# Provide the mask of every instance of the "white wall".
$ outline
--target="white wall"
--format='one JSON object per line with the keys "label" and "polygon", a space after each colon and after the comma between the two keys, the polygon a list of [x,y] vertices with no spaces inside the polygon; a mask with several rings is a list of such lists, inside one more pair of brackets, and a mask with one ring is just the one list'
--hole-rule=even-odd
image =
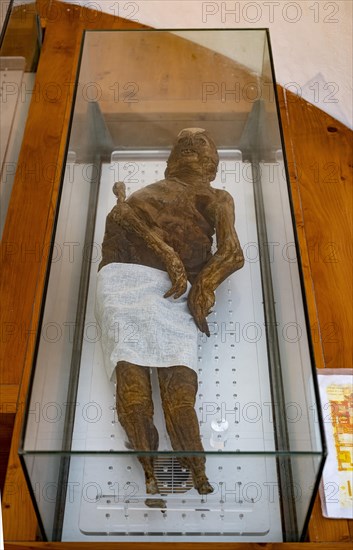
{"label": "white wall", "polygon": [[306,99],[352,128],[353,124],[352,103],[352,65],[353,61],[352,22],[352,0],[337,0],[333,2],[324,0],[300,0],[294,1],[280,0],[256,1],[181,0],[75,0],[71,3],[78,3],[94,9],[99,9],[124,18],[131,19],[159,28],[250,28],[269,27],[271,38],[277,81],[281,84],[298,93]]}

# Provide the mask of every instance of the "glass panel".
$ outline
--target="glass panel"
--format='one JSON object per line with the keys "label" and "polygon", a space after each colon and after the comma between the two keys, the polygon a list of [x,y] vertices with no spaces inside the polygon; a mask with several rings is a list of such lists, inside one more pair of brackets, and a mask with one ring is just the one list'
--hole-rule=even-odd
{"label": "glass panel", "polygon": [[5,57],[22,57],[26,60],[25,72],[35,72],[39,57],[40,49],[40,32],[39,19],[35,3],[27,3],[20,0],[14,0],[9,7],[4,22],[4,28],[1,36],[0,51],[0,56]]}
{"label": "glass panel", "polygon": [[[59,489],[55,512],[39,510],[49,538],[70,540],[126,540],[160,540],[164,531],[174,540],[204,540],[265,541],[300,540],[323,459],[321,431],[313,405],[317,402],[289,193],[285,171],[269,47],[265,31],[147,31],[87,32],[84,40],[66,164],[39,337],[22,452],[26,460],[52,460]],[[216,304],[208,317],[209,337],[200,331],[193,338],[198,385],[195,406],[202,444],[184,442],[192,428],[192,413],[183,424],[183,438],[173,434],[161,400],[160,385],[166,387],[154,368],[150,369],[155,425],[159,434],[159,450],[139,444],[133,449],[116,414],[116,383],[105,372],[104,356],[114,357],[127,344],[132,351],[141,338],[143,328],[152,322],[153,310],[144,305],[139,321],[108,322],[109,331],[97,323],[97,277],[101,260],[106,218],[116,203],[112,188],[116,181],[124,182],[128,197],[150,184],[164,180],[167,161],[178,133],[184,128],[201,128],[210,132],[219,153],[218,173],[212,185],[220,197],[225,189],[235,201],[236,228],[245,258],[244,267],[226,278],[216,291]],[[147,495],[142,465],[151,465],[158,480],[159,496]],[[204,463],[213,492],[202,496],[197,491],[197,473]],[[129,307],[134,299],[129,279],[123,296]],[[141,267],[129,248],[132,278]],[[170,314],[164,314],[162,329],[154,335],[158,346]],[[186,243],[189,237],[183,221],[179,229]],[[29,478],[35,487],[36,478],[27,464]],[[80,496],[73,499],[71,489],[77,486]],[[172,185],[185,185],[176,178]],[[303,495],[297,499],[298,485]]]}
{"label": "glass panel", "polygon": [[61,487],[59,478],[62,464],[62,456],[50,454],[35,455],[27,454],[22,457],[22,463],[26,473],[38,519],[40,529],[46,540],[57,540],[57,535],[55,530],[60,516],[60,512],[59,505],[61,501],[57,498],[60,494],[59,487]]}
{"label": "glass panel", "polygon": [[38,15],[36,11],[35,3],[29,4],[13,0],[7,7],[7,11],[5,12],[5,3],[1,1],[1,21],[3,25],[0,37],[0,171],[0,238],[2,235],[9,204],[27,117],[34,87],[35,75],[40,52],[41,34]]}

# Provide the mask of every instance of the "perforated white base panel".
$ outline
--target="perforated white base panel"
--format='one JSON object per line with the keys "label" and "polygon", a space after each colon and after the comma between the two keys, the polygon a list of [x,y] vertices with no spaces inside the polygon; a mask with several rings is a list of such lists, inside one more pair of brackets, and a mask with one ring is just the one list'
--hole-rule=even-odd
{"label": "perforated white base panel", "polygon": [[[206,458],[207,474],[215,492],[203,498],[185,482],[184,492],[165,495],[166,508],[149,508],[145,503],[146,497],[143,470],[136,457],[130,453],[71,458],[70,473],[62,540],[108,541],[133,540],[157,541],[167,534],[168,540],[281,541],[282,537],[275,458],[264,458],[260,453],[274,450],[274,441],[260,272],[253,193],[250,165],[242,163],[233,151],[233,156],[225,155],[221,162],[215,187],[224,187],[233,195],[236,206],[236,226],[240,241],[251,256],[243,268],[222,284],[217,291],[214,311],[209,317],[210,339],[200,333],[198,342],[199,386],[196,407],[205,451],[214,452]],[[106,215],[115,203],[112,187],[114,181],[125,180],[128,195],[140,187],[164,178],[166,157],[153,155],[149,158],[130,157],[126,160],[113,155],[113,163],[103,166],[94,241],[95,247],[91,272],[78,396],[80,414],[76,415],[72,450],[77,451],[127,451],[125,443],[126,437],[114,414],[115,385],[108,381],[103,365],[99,334],[94,314],[95,286]],[[156,425],[160,435],[160,450],[171,450],[164,422],[156,376],[152,373]],[[121,327],[119,338],[134,337],[132,327]],[[169,484],[174,469],[170,464],[162,465]],[[235,454],[249,451],[260,455]],[[223,452],[234,451],[232,456]]]}

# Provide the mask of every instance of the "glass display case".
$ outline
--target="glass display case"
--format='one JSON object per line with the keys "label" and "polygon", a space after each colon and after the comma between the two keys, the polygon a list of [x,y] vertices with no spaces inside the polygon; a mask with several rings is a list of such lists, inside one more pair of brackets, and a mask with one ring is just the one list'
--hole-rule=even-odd
{"label": "glass display case", "polygon": [[[282,140],[268,32],[264,30],[200,30],[176,31],[136,30],[132,31],[87,31],[84,36],[72,110],[71,127],[47,275],[47,280],[20,454],[44,539],[68,541],[166,541],[296,541],[304,538],[325,457],[325,451],[298,246]],[[104,334],[94,314],[97,307],[96,287],[107,215],[118,201],[111,190],[115,182],[124,182],[128,197],[141,188],[165,178],[166,162],[178,134],[185,128],[204,128],[213,139],[219,154],[218,173],[211,187],[228,192],[235,202],[236,228],[246,261],[241,269],[226,278],[217,288],[215,305],[208,317],[209,337],[199,330],[195,338],[198,387],[195,405],[203,448],[172,449],[163,413],[156,369],[150,368],[154,407],[154,421],[159,433],[159,449],[132,448],[116,414],[114,377],[110,380],[103,365]],[[197,459],[204,459],[212,493],[198,494],[189,466]],[[128,322],[113,327],[116,346],[138,340],[140,327]],[[141,461],[152,458],[159,495],[147,494]],[[142,320],[149,322],[153,308],[141,307]]]}
{"label": "glass display case", "polygon": [[0,238],[2,236],[11,195],[22,141],[28,113],[34,89],[35,77],[40,54],[42,35],[39,18],[35,3],[28,3],[12,0],[0,3]]}

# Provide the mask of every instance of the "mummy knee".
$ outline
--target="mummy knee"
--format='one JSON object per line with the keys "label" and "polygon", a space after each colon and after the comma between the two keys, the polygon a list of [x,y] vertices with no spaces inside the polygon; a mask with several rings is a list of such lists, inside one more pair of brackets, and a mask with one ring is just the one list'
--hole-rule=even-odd
{"label": "mummy knee", "polygon": [[116,395],[117,408],[118,413],[135,414],[153,415],[153,406],[151,385],[148,371],[143,367],[141,367],[122,362],[118,364],[116,371],[117,384]]}
{"label": "mummy knee", "polygon": [[188,367],[175,367],[173,372],[165,385],[164,383],[161,392],[164,401],[170,403],[173,408],[183,408],[191,406],[194,406],[197,389],[198,386],[196,373]]}

